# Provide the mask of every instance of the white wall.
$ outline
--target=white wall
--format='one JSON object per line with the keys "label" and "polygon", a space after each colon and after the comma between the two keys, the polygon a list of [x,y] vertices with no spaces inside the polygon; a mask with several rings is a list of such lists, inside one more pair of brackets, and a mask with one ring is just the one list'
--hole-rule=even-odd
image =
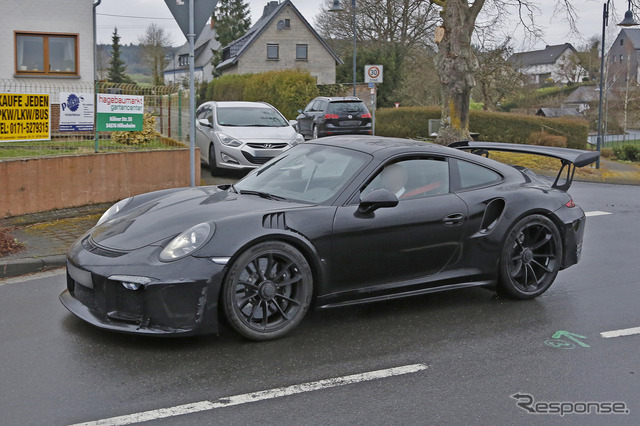
{"label": "white wall", "polygon": [[[0,23],[0,79],[15,79],[30,87],[40,87],[52,86],[58,83],[76,84],[80,82],[93,84],[93,0],[1,0]],[[48,33],[78,33],[78,54],[79,78],[69,78],[49,77],[45,78],[19,77],[14,76],[15,68],[15,52],[14,31],[32,31]]]}

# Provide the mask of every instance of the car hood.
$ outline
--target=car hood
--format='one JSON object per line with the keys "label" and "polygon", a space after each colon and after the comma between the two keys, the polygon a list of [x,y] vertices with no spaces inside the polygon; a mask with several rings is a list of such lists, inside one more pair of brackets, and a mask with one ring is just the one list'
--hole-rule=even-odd
{"label": "car hood", "polygon": [[191,188],[171,193],[133,207],[127,208],[113,218],[95,227],[91,233],[91,239],[102,247],[116,250],[129,251],[147,246],[175,236],[193,226],[203,222],[213,222],[231,217],[249,214],[259,215],[263,213],[288,210],[305,206],[301,204],[264,199],[254,195],[240,195],[232,193],[215,186]]}
{"label": "car hood", "polygon": [[293,140],[297,133],[290,125],[285,127],[220,127],[220,132],[232,137],[236,138],[244,142],[258,142],[266,140],[285,142],[289,142]]}

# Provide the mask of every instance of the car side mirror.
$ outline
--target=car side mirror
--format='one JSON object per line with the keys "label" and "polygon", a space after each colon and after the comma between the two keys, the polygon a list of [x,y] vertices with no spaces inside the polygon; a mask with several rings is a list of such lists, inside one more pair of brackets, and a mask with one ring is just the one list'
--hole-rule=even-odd
{"label": "car side mirror", "polygon": [[372,191],[361,198],[358,208],[358,212],[362,214],[369,214],[380,208],[390,208],[398,205],[399,201],[395,194],[384,188],[380,188]]}
{"label": "car side mirror", "polygon": [[295,128],[298,122],[297,120],[289,120],[289,124],[293,127]]}
{"label": "car side mirror", "polygon": [[299,114],[303,113],[303,110],[302,109],[298,109],[297,111]]}
{"label": "car side mirror", "polygon": [[198,119],[198,123],[203,126],[210,127],[212,127],[212,125],[210,121],[208,119],[204,118],[205,119]]}

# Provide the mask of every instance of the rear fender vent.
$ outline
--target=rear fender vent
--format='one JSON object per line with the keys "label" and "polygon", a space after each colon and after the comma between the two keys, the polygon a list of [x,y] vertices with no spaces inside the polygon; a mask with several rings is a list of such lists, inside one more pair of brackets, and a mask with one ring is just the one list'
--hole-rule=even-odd
{"label": "rear fender vent", "polygon": [[488,204],[485,210],[481,226],[480,233],[486,234],[490,232],[495,228],[499,221],[505,208],[505,203],[504,199],[492,199]]}
{"label": "rear fender vent", "polygon": [[267,229],[279,229],[283,230],[287,229],[285,219],[285,213],[281,212],[282,213],[273,213],[263,216],[262,226]]}

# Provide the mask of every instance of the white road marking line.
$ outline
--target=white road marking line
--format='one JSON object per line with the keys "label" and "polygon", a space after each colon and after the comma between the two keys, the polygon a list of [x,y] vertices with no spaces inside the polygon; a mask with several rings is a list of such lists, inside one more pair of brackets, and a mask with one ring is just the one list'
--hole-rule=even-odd
{"label": "white road marking line", "polygon": [[601,211],[590,211],[592,212],[587,212],[584,214],[588,217],[591,217],[607,215],[611,215],[613,213]]}
{"label": "white road marking line", "polygon": [[609,338],[625,336],[640,334],[640,327],[633,327],[635,328],[631,328],[611,331],[605,332],[601,332],[601,337],[605,338]]}
{"label": "white road marking line", "polygon": [[428,368],[426,364],[412,364],[398,367],[327,379],[295,385],[232,396],[214,401],[203,401],[166,408],[131,414],[72,425],[73,426],[98,426],[107,425],[111,426],[132,424],[210,410],[287,396],[368,381],[419,372]]}

